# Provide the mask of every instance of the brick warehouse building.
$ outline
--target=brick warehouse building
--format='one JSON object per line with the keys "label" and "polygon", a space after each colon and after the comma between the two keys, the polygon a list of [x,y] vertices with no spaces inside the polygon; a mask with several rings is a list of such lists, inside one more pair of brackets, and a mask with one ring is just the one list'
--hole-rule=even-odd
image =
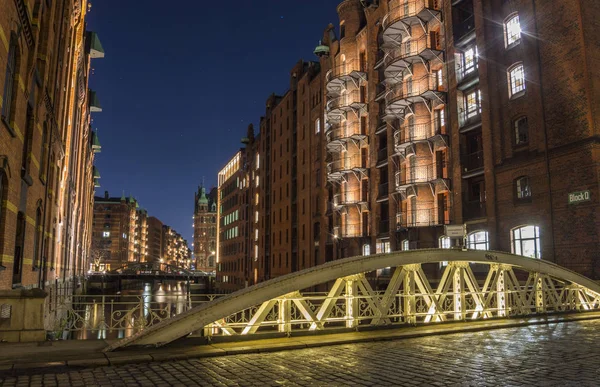
{"label": "brick warehouse building", "polygon": [[51,292],[62,291],[69,292],[74,282],[86,270],[91,242],[92,210],[94,186],[99,175],[93,166],[94,154],[100,150],[98,139],[91,129],[91,113],[101,111],[94,93],[88,90],[88,77],[91,59],[104,57],[104,52],[95,33],[85,31],[86,1],[45,2],[45,1],[5,1],[0,18],[0,101],[1,109],[0,134],[0,289],[41,287]]}
{"label": "brick warehouse building", "polygon": [[600,14],[600,5],[562,0],[554,1],[408,0],[371,1],[345,0],[338,5],[339,33],[330,24],[315,52],[320,58],[319,63],[300,62],[292,69],[290,89],[284,96],[270,96],[255,144],[242,150],[245,161],[239,169],[239,179],[250,181],[241,187],[253,214],[245,218],[250,234],[234,267],[218,265],[217,282],[236,277],[237,288],[337,258],[397,250],[438,247],[447,249],[452,243],[444,234],[444,224],[465,224],[467,247],[479,249],[496,249],[546,259],[594,278],[600,278],[600,223],[599,204],[598,97],[594,88],[600,74],[594,21]]}
{"label": "brick warehouse building", "polygon": [[208,194],[205,187],[199,187],[197,193],[195,193],[194,210],[194,218],[193,253],[194,269],[209,272],[214,272],[216,268],[217,224],[217,188],[212,188]]}
{"label": "brick warehouse building", "polygon": [[139,203],[134,197],[110,197],[106,190],[103,197],[94,197],[94,216],[93,220],[91,260],[89,264],[89,270],[96,271],[110,271],[130,263],[153,262],[162,262],[182,267],[188,267],[191,254],[187,242],[177,232],[154,217],[148,217],[147,211],[139,207]]}

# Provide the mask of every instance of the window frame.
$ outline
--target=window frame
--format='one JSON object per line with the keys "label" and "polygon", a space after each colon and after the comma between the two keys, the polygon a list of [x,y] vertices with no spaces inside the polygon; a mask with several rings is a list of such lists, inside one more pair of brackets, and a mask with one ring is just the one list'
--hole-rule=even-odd
{"label": "window frame", "polygon": [[[478,88],[474,88],[464,92],[464,105],[465,119],[469,120],[481,115],[482,111],[482,103],[481,90]],[[469,104],[469,97],[474,95],[474,104]],[[470,109],[470,106],[474,106],[474,109]]]}
{"label": "window frame", "polygon": [[[438,238],[438,248],[443,249],[450,249],[451,247],[451,238],[445,235],[443,235]],[[447,242],[447,248],[445,245]]]}
{"label": "window frame", "polygon": [[[514,254],[536,259],[542,259],[541,250],[541,240],[539,226],[528,224],[526,225],[519,226],[510,230],[511,242],[511,252]],[[534,241],[534,255],[536,256],[531,256],[522,254],[524,249],[523,243],[529,241]],[[523,237],[523,231],[531,227],[533,228],[533,237]]]}
{"label": "window frame", "polygon": [[[467,236],[467,248],[475,250],[490,250],[489,239],[489,234],[487,230],[476,230],[471,232]],[[482,241],[476,239],[476,235],[481,235],[481,234],[485,235],[485,239]],[[480,245],[484,245],[484,249],[477,247]]]}
{"label": "window frame", "polygon": [[[504,37],[505,49],[509,49],[518,45],[521,43],[522,33],[521,35],[522,30],[521,28],[519,15],[517,11],[505,17],[503,24],[503,33]],[[513,34],[514,31],[510,31],[509,30],[509,24],[515,20],[518,27],[518,33]],[[509,36],[509,31],[512,34]]]}
{"label": "window frame", "polygon": [[7,62],[4,75],[3,102],[0,112],[0,120],[4,122],[12,137],[16,137],[16,133],[10,125],[15,113],[15,101],[18,91],[18,87],[17,76],[19,68],[19,50],[18,41],[15,32],[11,30],[9,45],[7,55]]}
{"label": "window frame", "polygon": [[[520,202],[531,201],[532,197],[531,183],[528,175],[523,175],[514,179],[514,185],[515,199]],[[526,181],[526,187],[521,187],[522,181]]]}
{"label": "window frame", "polygon": [[[529,144],[529,133],[528,118],[526,115],[522,115],[513,120],[512,124],[513,136],[513,143],[515,147],[523,147]],[[525,121],[525,140],[521,141],[520,137],[522,134],[520,130],[519,123]]]}
{"label": "window frame", "polygon": [[[512,99],[517,98],[525,94],[526,90],[526,80],[524,66],[523,62],[517,62],[510,66],[507,70],[508,89],[509,93],[509,98]],[[520,80],[521,83],[519,85],[516,75],[520,74],[519,73],[523,76]]]}

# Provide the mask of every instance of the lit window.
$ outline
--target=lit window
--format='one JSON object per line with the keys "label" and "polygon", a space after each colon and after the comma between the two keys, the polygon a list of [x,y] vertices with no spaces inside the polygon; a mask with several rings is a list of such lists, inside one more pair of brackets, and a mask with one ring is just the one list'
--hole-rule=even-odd
{"label": "lit window", "polygon": [[407,239],[406,239],[402,241],[402,250],[404,251],[408,251],[410,248],[409,240]]}
{"label": "lit window", "polygon": [[522,199],[520,200],[532,198],[531,197],[531,190],[530,186],[529,179],[527,176],[523,176],[516,179],[516,191],[517,199]]}
{"label": "lit window", "polygon": [[522,145],[528,143],[528,122],[527,117],[521,117],[514,122],[515,141],[515,145]]}
{"label": "lit window", "polygon": [[505,47],[508,48],[513,46],[519,44],[521,37],[521,30],[519,18],[518,14],[514,13],[505,20],[504,25]]}
{"label": "lit window", "polygon": [[258,152],[256,155],[256,169],[259,169],[260,165],[260,155]]}
{"label": "lit window", "polygon": [[257,174],[256,179],[256,187],[260,186],[259,185],[259,177]]}
{"label": "lit window", "polygon": [[255,229],[255,241],[258,241],[259,237],[259,230],[257,229]]}
{"label": "lit window", "polygon": [[258,205],[259,203],[259,195],[257,192],[255,195],[255,204]]}
{"label": "lit window", "polygon": [[489,250],[489,246],[488,231],[478,231],[469,234],[467,240],[467,248],[477,250]]}
{"label": "lit window", "polygon": [[463,53],[463,76],[471,73],[477,69],[477,61],[478,55],[476,46],[475,48],[472,47],[468,49]]}
{"label": "lit window", "polygon": [[451,246],[451,240],[450,238],[446,236],[443,236],[439,238],[439,248],[444,249],[449,249]]}
{"label": "lit window", "polygon": [[511,231],[512,247],[512,252],[515,254],[533,258],[541,258],[539,227],[537,226],[529,225],[516,228]]}
{"label": "lit window", "polygon": [[524,68],[522,62],[514,65],[508,70],[509,86],[510,98],[521,92],[525,91],[525,81]]}
{"label": "lit window", "polygon": [[106,238],[110,237],[110,232],[108,231],[104,231],[103,233],[103,237]]}
{"label": "lit window", "polygon": [[316,134],[320,133],[321,127],[320,123],[320,119],[317,119],[315,122],[315,132]]}
{"label": "lit window", "polygon": [[257,211],[255,211],[255,223],[258,223],[259,221],[259,212]]}
{"label": "lit window", "polygon": [[258,258],[259,253],[258,252],[258,245],[255,245],[254,248],[254,255],[256,261]]}
{"label": "lit window", "polygon": [[389,240],[377,240],[376,245],[376,254],[386,253],[390,253],[391,251],[391,246]]}
{"label": "lit window", "polygon": [[370,255],[370,244],[364,244],[363,247],[363,256],[367,256]]}
{"label": "lit window", "polygon": [[466,99],[466,113],[467,119],[478,115],[481,113],[481,94],[480,90],[473,90],[467,94]]}

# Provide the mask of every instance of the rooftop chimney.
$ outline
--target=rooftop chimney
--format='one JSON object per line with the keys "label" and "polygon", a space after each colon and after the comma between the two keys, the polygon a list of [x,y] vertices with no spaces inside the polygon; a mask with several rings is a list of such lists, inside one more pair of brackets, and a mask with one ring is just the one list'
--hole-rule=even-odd
{"label": "rooftop chimney", "polygon": [[109,199],[109,195],[108,191],[105,191],[104,197],[106,198],[104,199]]}

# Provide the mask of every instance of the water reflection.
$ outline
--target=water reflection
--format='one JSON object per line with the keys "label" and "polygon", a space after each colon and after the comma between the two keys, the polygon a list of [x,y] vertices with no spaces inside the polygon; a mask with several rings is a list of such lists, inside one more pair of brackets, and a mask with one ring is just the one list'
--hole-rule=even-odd
{"label": "water reflection", "polygon": [[201,302],[206,301],[206,297],[201,294],[192,294],[185,282],[172,281],[150,283],[139,283],[133,289],[125,290],[116,294],[84,296],[74,298],[72,308],[64,315],[65,325],[63,338],[84,339],[118,339],[130,336],[145,327],[156,323],[166,318],[182,313]]}

